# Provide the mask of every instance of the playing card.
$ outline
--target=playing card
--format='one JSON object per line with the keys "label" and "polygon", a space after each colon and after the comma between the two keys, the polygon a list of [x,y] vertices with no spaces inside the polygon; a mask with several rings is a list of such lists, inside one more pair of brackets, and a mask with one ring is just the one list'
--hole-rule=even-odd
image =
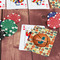
{"label": "playing card", "polygon": [[27,9],[27,1],[25,0],[7,0],[7,9]]}
{"label": "playing card", "polygon": [[[20,39],[19,50],[24,50],[24,48],[26,44],[26,43],[28,40],[28,35],[25,34],[30,32],[31,32],[31,31],[34,27],[36,25],[27,25],[23,24],[21,28],[21,34]],[[45,28],[45,26],[38,25],[36,26],[43,27]]]}
{"label": "playing card", "polygon": [[0,0],[0,9],[5,9],[5,0]]}
{"label": "playing card", "polygon": [[31,33],[32,31],[32,33],[29,38],[30,39],[26,42],[26,46],[23,48],[27,51],[30,51],[44,56],[49,56],[52,48],[53,46],[53,44],[55,40],[57,33],[57,31],[53,31],[49,29],[41,27],[37,27],[37,26],[33,29],[32,29]]}
{"label": "playing card", "polygon": [[49,9],[50,8],[49,5],[48,0],[28,0],[28,5],[29,9]]}

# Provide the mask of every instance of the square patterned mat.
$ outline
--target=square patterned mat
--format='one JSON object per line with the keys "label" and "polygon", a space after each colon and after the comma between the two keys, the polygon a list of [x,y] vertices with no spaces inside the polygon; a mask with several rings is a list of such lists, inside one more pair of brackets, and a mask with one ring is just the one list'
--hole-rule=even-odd
{"label": "square patterned mat", "polygon": [[[49,56],[52,48],[53,46],[53,44],[55,40],[56,34],[57,36],[57,31],[53,31],[46,28],[43,28],[35,26],[33,30],[31,31],[32,33],[30,36],[29,40],[26,44],[25,48],[24,49],[28,51],[34,52],[35,53],[40,54],[44,56]],[[50,39],[50,44],[44,47],[39,47],[34,44],[32,38],[34,36],[39,33],[44,34],[46,34]]]}

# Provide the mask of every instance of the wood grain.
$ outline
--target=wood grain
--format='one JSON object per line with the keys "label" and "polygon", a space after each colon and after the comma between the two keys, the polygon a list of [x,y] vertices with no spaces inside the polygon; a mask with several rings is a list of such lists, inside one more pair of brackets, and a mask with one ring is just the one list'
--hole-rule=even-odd
{"label": "wood grain", "polygon": [[19,50],[18,46],[19,47],[20,35],[21,25],[24,24],[28,24],[28,10],[3,10],[3,17],[4,17],[11,13],[16,13],[21,15],[21,22],[20,22],[17,24],[18,28],[18,30],[13,36],[9,37],[5,37],[2,41],[2,47],[1,50],[2,48],[1,55],[1,60],[32,60],[31,52],[29,52],[19,51]]}
{"label": "wood grain", "polygon": [[[0,42],[0,60],[1,60],[1,40]],[[1,11],[3,10],[0,10],[0,21],[1,19]]]}
{"label": "wood grain", "polygon": [[0,21],[1,19],[1,9],[0,11]]}

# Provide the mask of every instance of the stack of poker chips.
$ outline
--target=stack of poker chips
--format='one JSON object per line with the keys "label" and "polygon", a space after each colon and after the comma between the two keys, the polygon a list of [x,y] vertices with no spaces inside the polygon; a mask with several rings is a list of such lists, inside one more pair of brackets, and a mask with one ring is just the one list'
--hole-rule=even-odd
{"label": "stack of poker chips", "polygon": [[48,27],[55,29],[60,27],[60,13],[58,12],[50,12],[47,17],[48,18],[47,23]]}
{"label": "stack of poker chips", "polygon": [[42,0],[33,0],[31,1],[37,3],[37,5],[41,5]]}
{"label": "stack of poker chips", "polygon": [[5,36],[5,32],[1,30],[1,25],[2,21],[0,19],[0,40],[2,40]]}
{"label": "stack of poker chips", "polygon": [[17,5],[21,5],[19,4],[25,0],[9,0],[15,3]]}
{"label": "stack of poker chips", "polygon": [[6,36],[7,37],[11,36],[17,32],[18,28],[18,26],[16,25],[19,21],[20,23],[21,18],[20,15],[13,13],[12,13],[8,15],[3,19],[3,21],[0,20],[0,40],[1,40]]}

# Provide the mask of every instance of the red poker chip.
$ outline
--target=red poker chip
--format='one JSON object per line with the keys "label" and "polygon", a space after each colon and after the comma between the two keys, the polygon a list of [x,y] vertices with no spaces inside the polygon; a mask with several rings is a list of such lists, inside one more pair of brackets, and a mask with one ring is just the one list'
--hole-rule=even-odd
{"label": "red poker chip", "polygon": [[48,27],[55,29],[60,27],[60,13],[56,14],[55,16],[48,19],[47,22]]}
{"label": "red poker chip", "polygon": [[15,21],[15,23],[17,23],[21,21],[21,16],[15,13],[11,13],[13,14],[6,15],[8,16],[6,17],[2,20],[6,20],[7,19]]}
{"label": "red poker chip", "polygon": [[7,19],[7,17],[5,17],[4,19],[3,17],[3,21]]}

